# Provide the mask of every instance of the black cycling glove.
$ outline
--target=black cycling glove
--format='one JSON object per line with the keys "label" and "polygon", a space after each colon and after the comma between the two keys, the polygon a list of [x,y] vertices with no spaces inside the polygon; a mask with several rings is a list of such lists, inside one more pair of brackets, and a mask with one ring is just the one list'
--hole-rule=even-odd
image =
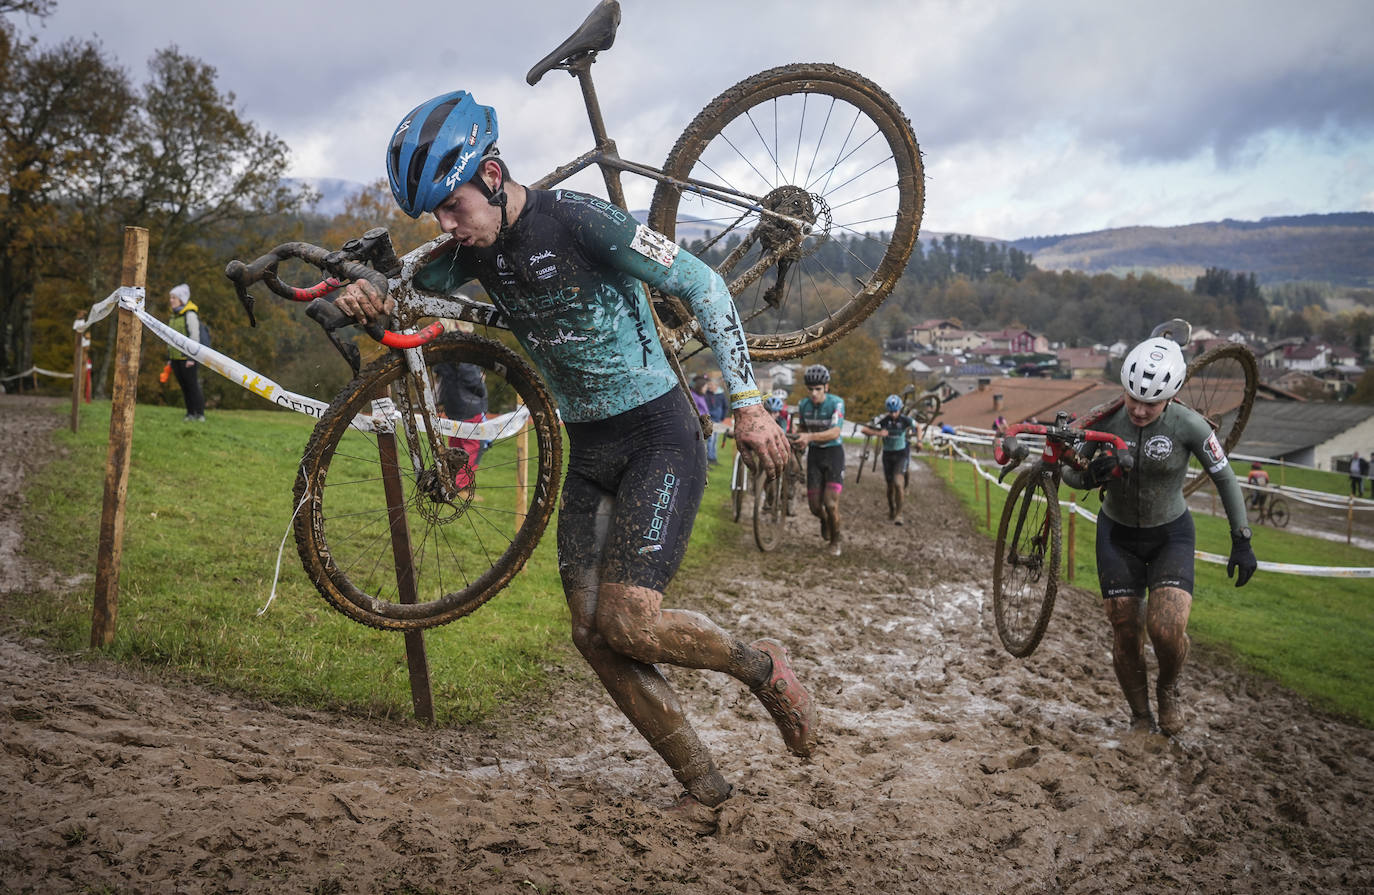
{"label": "black cycling glove", "polygon": [[1257,560],[1251,546],[1250,538],[1232,533],[1232,546],[1227,566],[1228,579],[1234,572],[1236,579],[1236,587],[1240,587],[1246,584],[1257,569]]}
{"label": "black cycling glove", "polygon": [[1090,487],[1098,487],[1107,485],[1120,475],[1118,471],[1121,465],[1114,451],[1102,451],[1088,463],[1087,471]]}

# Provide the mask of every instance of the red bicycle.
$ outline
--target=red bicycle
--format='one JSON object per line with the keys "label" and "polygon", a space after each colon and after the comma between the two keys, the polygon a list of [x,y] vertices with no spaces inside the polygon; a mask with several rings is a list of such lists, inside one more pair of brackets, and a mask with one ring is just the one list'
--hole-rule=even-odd
{"label": "red bicycle", "polygon": [[1093,456],[1104,451],[1116,458],[1114,476],[1130,468],[1133,461],[1125,441],[1116,435],[1070,426],[1068,413],[1060,412],[1054,425],[1020,423],[1010,426],[1003,437],[994,441],[994,458],[1003,468],[999,482],[1030,454],[1029,447],[1019,436],[1035,435],[1044,437],[1043,453],[1013,481],[1000,518],[993,571],[993,603],[998,635],[1004,647],[1015,657],[1025,657],[1036,649],[1046,630],[1056,597],[1061,557],[1061,526],[1058,493],[1062,465],[1082,470]]}

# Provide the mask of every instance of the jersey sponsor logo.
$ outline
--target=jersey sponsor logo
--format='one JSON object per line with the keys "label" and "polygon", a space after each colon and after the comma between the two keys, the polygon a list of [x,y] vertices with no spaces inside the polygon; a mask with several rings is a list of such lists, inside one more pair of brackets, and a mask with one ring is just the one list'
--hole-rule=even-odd
{"label": "jersey sponsor logo", "polygon": [[610,203],[592,196],[575,192],[561,190],[556,192],[556,199],[564,202],[584,204],[600,212],[605,216],[619,222],[627,221],[627,215],[622,209]]}
{"label": "jersey sponsor logo", "polygon": [[[678,482],[678,477],[671,473],[665,473],[662,484],[656,491],[653,513],[649,527],[644,533],[643,538],[656,544],[662,541],[668,521],[668,512],[671,506],[674,490]],[[650,552],[646,549],[641,549],[641,553]]]}
{"label": "jersey sponsor logo", "polygon": [[641,224],[637,228],[630,247],[634,251],[665,267],[671,267],[679,250],[679,246],[667,237]]}
{"label": "jersey sponsor logo", "polygon": [[586,342],[591,338],[587,336],[580,336],[571,331],[564,330],[560,327],[557,331],[557,335],[552,338],[542,338],[531,332],[528,336],[530,348],[538,348],[548,346],[554,346],[574,342]]}
{"label": "jersey sponsor logo", "polygon": [[528,260],[531,265],[537,264],[539,262],[545,260],[553,259],[556,255],[550,250],[546,250],[530,256]]}
{"label": "jersey sponsor logo", "polygon": [[1173,440],[1166,435],[1156,435],[1147,440],[1143,448],[1146,456],[1150,459],[1158,461],[1166,459],[1172,454],[1174,447]]}
{"label": "jersey sponsor logo", "polygon": [[556,265],[551,265],[535,270],[535,279],[542,280],[549,279],[556,275],[557,271]]}
{"label": "jersey sponsor logo", "polygon": [[1222,446],[1216,436],[1216,432],[1211,432],[1204,444],[1204,449],[1208,462],[1207,470],[1209,474],[1214,474],[1227,465],[1227,459]]}
{"label": "jersey sponsor logo", "polygon": [[445,178],[445,186],[451,189],[458,183],[468,163],[478,154],[474,148],[461,154],[451,173]]}

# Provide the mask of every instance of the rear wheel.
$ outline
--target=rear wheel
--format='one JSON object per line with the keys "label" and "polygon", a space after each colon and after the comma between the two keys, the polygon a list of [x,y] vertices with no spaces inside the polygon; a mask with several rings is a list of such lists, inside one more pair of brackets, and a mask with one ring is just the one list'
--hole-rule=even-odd
{"label": "rear wheel", "polygon": [[318,421],[303,456],[295,487],[295,538],[305,571],[324,599],[351,618],[379,629],[415,630],[443,624],[470,613],[497,593],[517,572],[534,549],[554,507],[561,467],[562,440],[553,402],[540,379],[520,357],[501,344],[477,336],[454,333],[439,338],[419,349],[432,384],[439,364],[473,363],[483,371],[489,396],[488,423],[460,434],[471,441],[426,434],[419,413],[423,388],[417,375],[407,370],[404,353],[391,351],[344,388]]}
{"label": "rear wheel", "polygon": [[993,574],[994,611],[999,638],[1011,656],[1025,657],[1035,650],[1046,630],[1055,602],[1059,574],[1061,539],[1060,515],[1054,477],[1037,464],[1021,472],[1011,486],[999,523]]}
{"label": "rear wheel", "polygon": [[[1248,347],[1237,343],[1227,343],[1207,351],[1188,364],[1188,377],[1176,400],[1204,416],[1215,431],[1224,451],[1228,456],[1239,442],[1252,410],[1259,379],[1258,366],[1254,355]],[[1205,473],[1198,473],[1185,482],[1183,493],[1188,496],[1210,480]]]}
{"label": "rear wheel", "polygon": [[[895,102],[882,89],[856,73],[829,64],[794,64],[771,69],[742,81],[719,95],[691,122],[669,154],[663,171],[676,182],[658,184],[649,210],[649,227],[687,245],[718,269],[731,288],[754,360],[783,360],[822,349],[852,330],[882,302],[902,275],[918,234],[924,199],[923,164],[911,126]],[[659,315],[681,344],[690,334],[689,314],[675,298],[664,300]]]}

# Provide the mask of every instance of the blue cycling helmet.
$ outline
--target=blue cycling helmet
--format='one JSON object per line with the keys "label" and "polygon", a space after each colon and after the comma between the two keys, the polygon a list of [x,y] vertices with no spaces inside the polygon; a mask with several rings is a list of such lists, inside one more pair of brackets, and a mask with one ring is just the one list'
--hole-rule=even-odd
{"label": "blue cycling helmet", "polygon": [[783,409],[783,400],[776,395],[770,394],[763,402],[765,409],[771,413],[777,413]]}
{"label": "blue cycling helmet", "polygon": [[[491,107],[479,105],[467,91],[456,91],[427,100],[407,114],[396,128],[389,145],[386,165],[392,193],[401,209],[413,219],[432,212],[455,190],[473,178],[483,160],[498,154],[495,145],[498,134],[496,111]],[[479,178],[476,182],[490,200],[494,195]]]}
{"label": "blue cycling helmet", "polygon": [[888,396],[885,402],[885,406],[888,412],[895,413],[901,409],[902,405],[902,401],[898,395],[893,394]]}

